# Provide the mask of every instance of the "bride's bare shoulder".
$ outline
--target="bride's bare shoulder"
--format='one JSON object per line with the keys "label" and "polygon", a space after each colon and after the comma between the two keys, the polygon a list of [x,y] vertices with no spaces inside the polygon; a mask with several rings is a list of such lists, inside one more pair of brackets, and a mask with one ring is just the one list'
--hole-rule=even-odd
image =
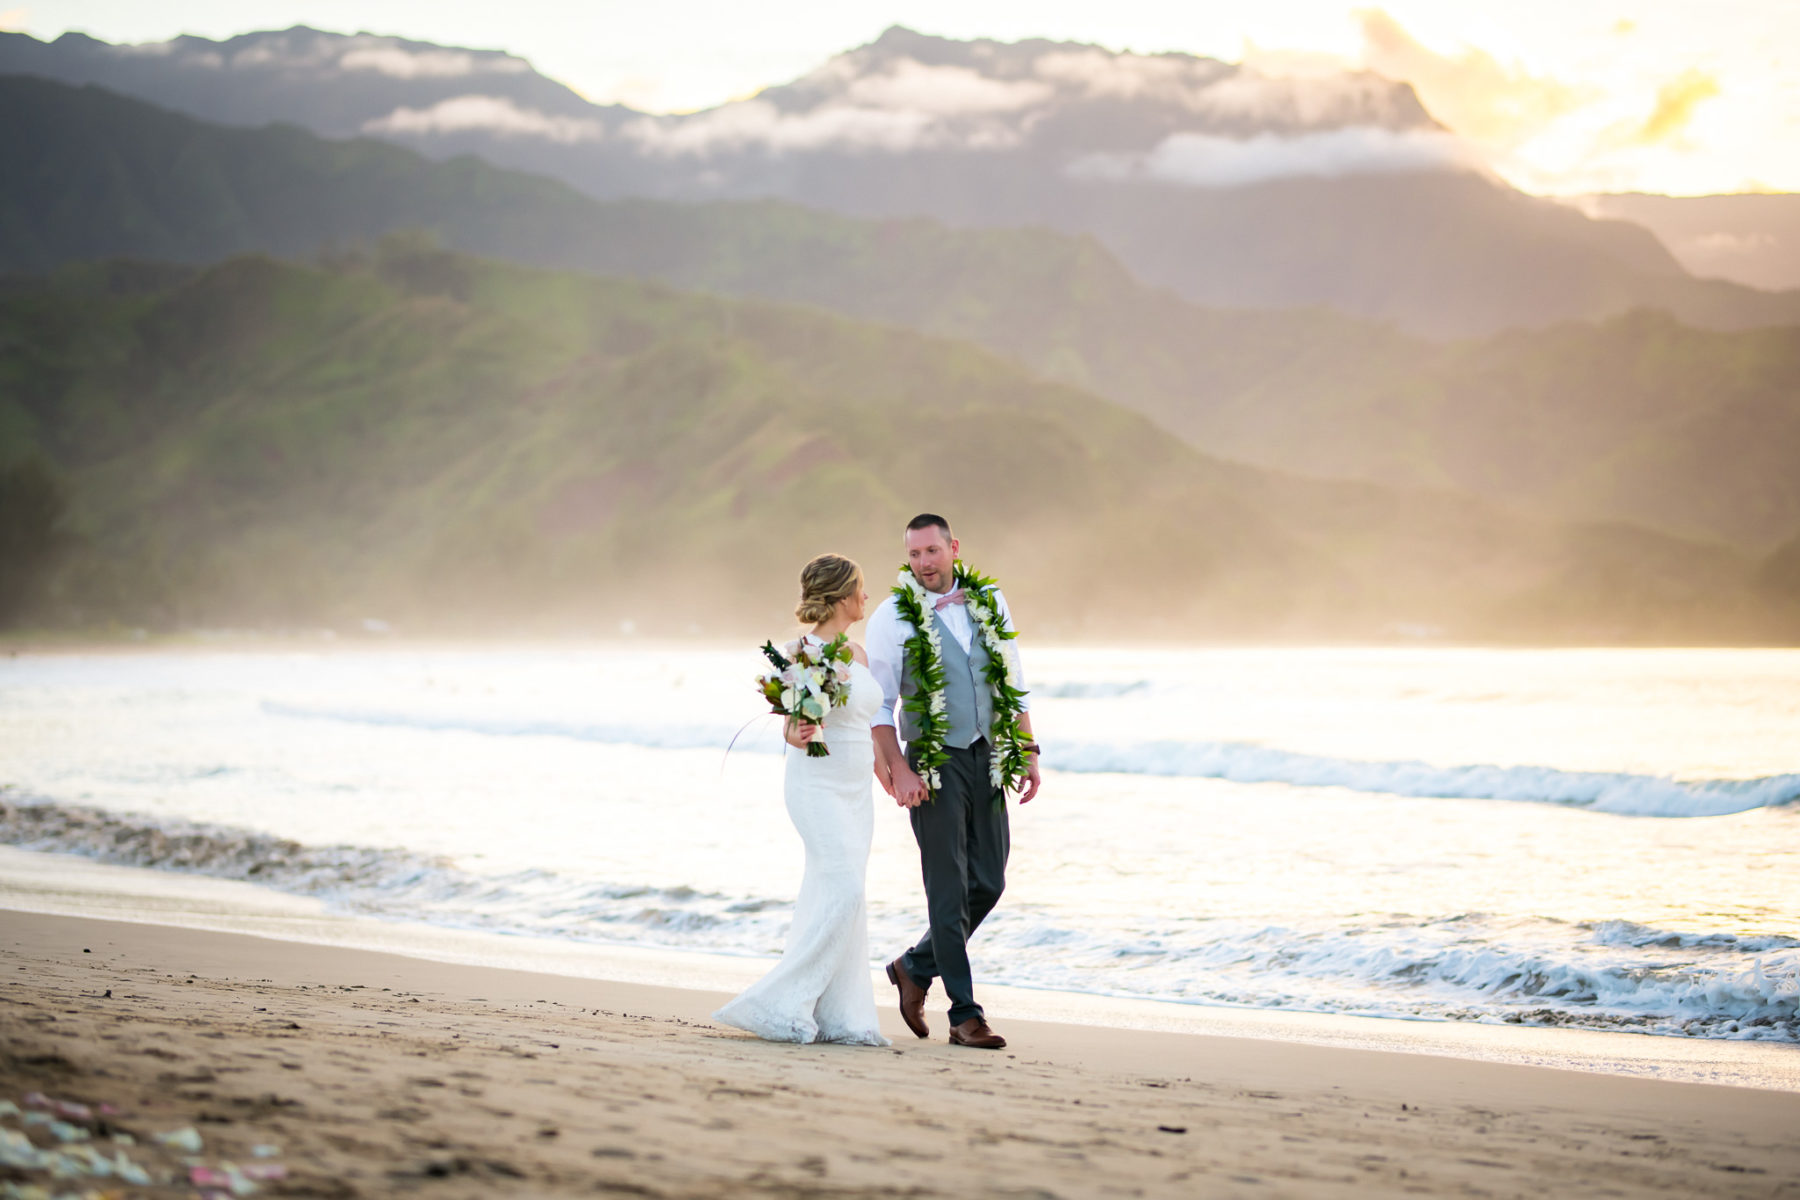
{"label": "bride's bare shoulder", "polygon": [[850,646],[855,661],[865,666],[869,666],[869,662],[866,652],[861,644],[851,641]]}

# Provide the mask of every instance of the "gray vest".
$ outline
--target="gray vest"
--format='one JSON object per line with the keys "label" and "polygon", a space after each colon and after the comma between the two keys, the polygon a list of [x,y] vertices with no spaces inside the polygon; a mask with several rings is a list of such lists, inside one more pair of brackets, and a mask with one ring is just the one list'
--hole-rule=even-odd
{"label": "gray vest", "polygon": [[[944,745],[962,749],[989,735],[993,719],[992,696],[987,680],[989,657],[978,635],[971,637],[970,650],[966,652],[935,610],[928,610],[939,636],[945,679],[945,697],[948,722]],[[901,736],[907,743],[915,740],[919,731],[915,716],[902,708],[897,711]],[[903,672],[900,687],[902,701],[918,693],[919,686],[911,671]]]}

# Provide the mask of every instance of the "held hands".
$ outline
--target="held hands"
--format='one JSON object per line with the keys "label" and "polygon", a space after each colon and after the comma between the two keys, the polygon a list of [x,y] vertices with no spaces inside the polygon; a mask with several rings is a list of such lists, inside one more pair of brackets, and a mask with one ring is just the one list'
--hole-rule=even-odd
{"label": "held hands", "polygon": [[817,723],[801,721],[791,717],[784,723],[784,740],[794,748],[804,749],[819,731],[820,727]]}
{"label": "held hands", "polygon": [[[908,808],[917,807],[927,799],[927,790],[921,777],[911,769],[910,765],[902,761],[893,765],[890,771],[884,774],[878,769],[878,776],[885,790],[894,797],[898,806]],[[1025,786],[1017,799],[1020,804],[1029,803],[1036,795],[1041,784],[1041,775],[1036,753],[1028,754]]]}
{"label": "held hands", "polygon": [[891,776],[891,785],[888,789],[895,799],[898,806],[906,808],[916,808],[927,799],[927,790],[923,781],[911,768],[909,764],[903,761],[893,765]]}

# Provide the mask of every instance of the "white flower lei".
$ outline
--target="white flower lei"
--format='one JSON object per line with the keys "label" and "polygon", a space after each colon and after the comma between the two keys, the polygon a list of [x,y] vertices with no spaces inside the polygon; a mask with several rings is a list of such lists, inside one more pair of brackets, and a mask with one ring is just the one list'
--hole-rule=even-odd
{"label": "white flower lei", "polygon": [[[990,753],[990,782],[999,790],[1018,786],[1026,776],[1025,738],[1017,720],[1024,692],[1016,687],[1017,661],[1008,643],[1017,635],[1004,629],[990,594],[995,582],[957,563],[954,569],[954,587],[962,589],[975,634],[988,654],[987,680],[992,696],[993,721],[989,731]],[[948,725],[941,638],[929,613],[936,598],[924,588],[908,567],[902,567],[893,591],[901,617],[915,630],[905,643],[905,661],[912,669],[924,702],[909,701],[905,709],[913,714],[919,731],[910,745],[926,786],[934,792],[941,787],[940,766],[948,757],[943,747]]]}

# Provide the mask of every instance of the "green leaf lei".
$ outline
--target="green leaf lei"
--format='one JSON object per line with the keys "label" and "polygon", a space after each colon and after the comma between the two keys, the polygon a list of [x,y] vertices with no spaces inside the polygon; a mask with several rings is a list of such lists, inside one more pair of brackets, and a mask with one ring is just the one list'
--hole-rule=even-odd
{"label": "green leaf lei", "polygon": [[[993,718],[988,737],[990,745],[990,782],[1001,792],[1022,789],[1028,770],[1026,739],[1019,722],[1025,691],[1015,686],[1014,662],[1004,643],[1017,637],[1016,632],[1005,629],[992,594],[997,582],[957,562],[954,566],[954,586],[963,590],[975,636],[980,639],[989,658],[986,675],[992,698]],[[892,591],[900,617],[914,630],[903,647],[903,670],[910,672],[918,689],[904,700],[903,709],[912,715],[918,732],[908,745],[917,768],[930,793],[941,788],[940,766],[949,759],[943,743],[948,729],[941,641],[935,623],[926,612],[927,591],[904,565]]]}

